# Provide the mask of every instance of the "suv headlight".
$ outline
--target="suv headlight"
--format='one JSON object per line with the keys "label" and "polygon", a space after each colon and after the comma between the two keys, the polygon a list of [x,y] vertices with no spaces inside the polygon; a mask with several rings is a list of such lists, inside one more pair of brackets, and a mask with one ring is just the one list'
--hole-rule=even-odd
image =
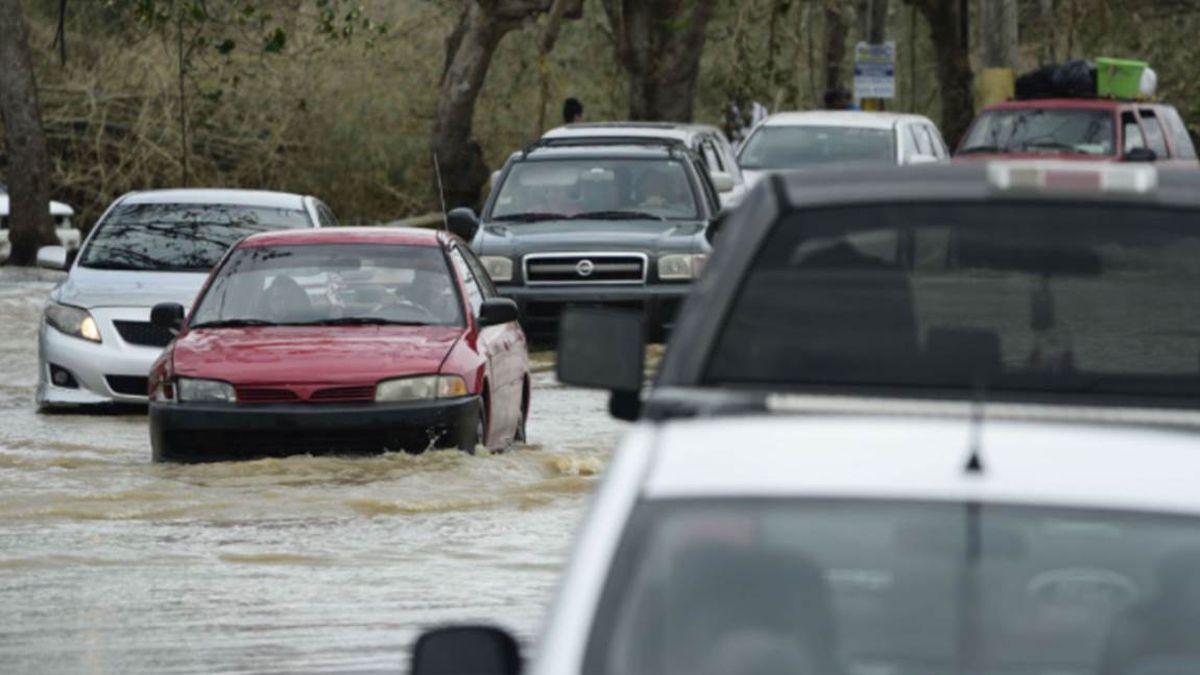
{"label": "suv headlight", "polygon": [[376,402],[397,402],[454,398],[468,395],[469,391],[463,378],[455,375],[443,375],[400,378],[378,382],[375,398]]}
{"label": "suv headlight", "polygon": [[77,307],[50,302],[45,309],[45,318],[47,323],[62,333],[97,343],[101,343],[101,337],[96,321],[87,310]]}
{"label": "suv headlight", "polygon": [[236,393],[234,387],[228,383],[218,380],[200,379],[179,377],[176,382],[176,393],[177,399],[180,403],[203,402],[236,402]]}
{"label": "suv headlight", "polygon": [[708,257],[706,254],[673,254],[663,256],[658,259],[658,277],[662,280],[690,280],[698,277],[703,269]]}
{"label": "suv headlight", "polygon": [[480,261],[488,274],[494,282],[506,282],[513,280],[513,262],[511,258],[498,256],[482,256]]}

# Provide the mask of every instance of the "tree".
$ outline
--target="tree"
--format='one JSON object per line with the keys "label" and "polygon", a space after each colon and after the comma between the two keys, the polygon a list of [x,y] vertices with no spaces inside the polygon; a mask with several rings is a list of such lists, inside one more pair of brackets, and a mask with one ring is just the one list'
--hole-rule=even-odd
{"label": "tree", "polygon": [[934,42],[937,77],[940,86],[942,114],[941,129],[948,143],[953,147],[969,126],[974,116],[973,74],[971,69],[969,47],[965,26],[967,17],[965,13],[969,8],[968,2],[950,0],[906,0],[926,18]]}
{"label": "tree", "polygon": [[839,0],[825,0],[824,48],[825,62],[825,91],[841,88],[842,68],[846,50],[846,42],[849,29],[849,23],[846,16],[848,9],[846,5]]}
{"label": "tree", "polygon": [[602,0],[611,27],[617,56],[629,79],[629,117],[633,120],[691,121],[701,56],[704,48],[707,26],[714,13],[715,0]]}
{"label": "tree", "polygon": [[504,37],[523,23],[549,11],[554,0],[471,0],[463,9],[456,27],[446,41],[446,53],[431,141],[431,145],[440,169],[440,178],[447,208],[478,205],[481,190],[490,175],[479,143],[472,138],[473,115],[476,101],[485,81],[494,54]]}
{"label": "tree", "polygon": [[9,238],[11,245],[9,264],[27,266],[35,264],[38,247],[57,243],[49,213],[50,189],[49,157],[42,124],[35,77],[29,49],[28,30],[20,0],[0,0],[0,115],[3,119],[8,160],[8,173],[10,199]]}

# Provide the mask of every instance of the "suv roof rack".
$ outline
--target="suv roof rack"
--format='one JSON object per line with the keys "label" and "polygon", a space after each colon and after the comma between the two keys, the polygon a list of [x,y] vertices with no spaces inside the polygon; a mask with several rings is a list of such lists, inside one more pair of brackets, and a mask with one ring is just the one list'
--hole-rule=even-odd
{"label": "suv roof rack", "polygon": [[625,136],[614,135],[612,136],[599,136],[577,137],[547,138],[539,139],[527,145],[522,152],[522,156],[526,156],[533,150],[550,147],[575,147],[629,145],[662,146],[672,151],[687,148],[687,144],[679,139],[663,138],[659,137]]}

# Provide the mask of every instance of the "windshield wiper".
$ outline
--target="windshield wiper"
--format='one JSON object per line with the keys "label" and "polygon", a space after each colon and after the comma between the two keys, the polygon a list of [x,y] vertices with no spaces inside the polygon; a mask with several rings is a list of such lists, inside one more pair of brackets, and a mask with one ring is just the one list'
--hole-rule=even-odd
{"label": "windshield wiper", "polygon": [[248,318],[229,319],[215,320],[197,324],[193,324],[190,328],[214,328],[237,327],[262,326],[276,326],[281,324],[264,320]]}
{"label": "windshield wiper", "polygon": [[603,210],[580,213],[571,217],[573,219],[619,220],[636,219],[645,219],[663,221],[665,217],[647,212],[630,210]]}
{"label": "windshield wiper", "polygon": [[508,214],[492,217],[491,221],[528,222],[534,222],[548,220],[566,219],[569,217],[564,214],[547,212],[524,212],[520,213]]}
{"label": "windshield wiper", "polygon": [[338,318],[331,318],[321,319],[305,322],[290,323],[287,325],[305,325],[322,326],[326,325],[330,326],[343,325],[389,325],[412,326],[422,326],[433,325],[427,322],[415,321],[405,321],[393,320],[377,317],[342,317]]}
{"label": "windshield wiper", "polygon": [[1022,150],[1035,149],[1040,149],[1067,152],[1074,154],[1090,154],[1071,145],[1051,140],[1043,140],[1041,141],[1031,141],[1022,145]]}

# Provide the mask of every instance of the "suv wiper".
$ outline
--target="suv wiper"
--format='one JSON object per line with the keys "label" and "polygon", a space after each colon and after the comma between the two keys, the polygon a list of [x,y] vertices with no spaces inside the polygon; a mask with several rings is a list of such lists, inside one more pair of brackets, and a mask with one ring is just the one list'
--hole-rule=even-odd
{"label": "suv wiper", "polygon": [[305,322],[290,323],[289,325],[321,326],[352,325],[389,325],[412,326],[423,326],[432,325],[427,322],[415,321],[403,321],[393,320],[377,317],[341,317],[339,318],[333,318],[321,319]]}
{"label": "suv wiper", "polygon": [[581,213],[570,217],[574,219],[620,220],[633,219],[665,220],[665,217],[647,212],[630,210],[602,210]]}
{"label": "suv wiper", "polygon": [[190,328],[214,328],[237,327],[260,326],[275,326],[280,324],[273,322],[264,320],[248,318],[229,319],[215,320],[191,325]]}
{"label": "suv wiper", "polygon": [[1071,145],[1051,140],[1046,140],[1042,141],[1033,141],[1023,144],[1022,149],[1042,149],[1067,152],[1074,154],[1090,154]]}
{"label": "suv wiper", "polygon": [[995,145],[979,145],[963,149],[958,151],[956,154],[960,155],[980,153],[987,153],[1002,152],[1006,149]]}
{"label": "suv wiper", "polygon": [[566,219],[570,217],[560,213],[542,212],[524,212],[491,217],[493,221],[528,222],[532,222],[548,220]]}

